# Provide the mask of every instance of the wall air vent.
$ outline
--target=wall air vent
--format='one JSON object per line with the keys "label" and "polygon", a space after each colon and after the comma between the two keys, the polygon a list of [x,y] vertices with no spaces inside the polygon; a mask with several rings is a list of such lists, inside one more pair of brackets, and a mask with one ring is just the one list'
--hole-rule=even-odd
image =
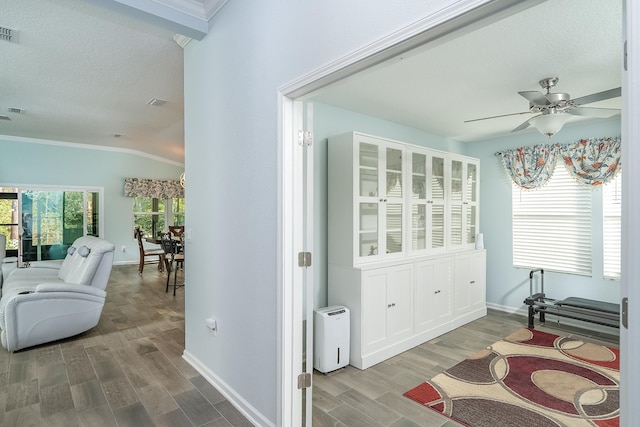
{"label": "wall air vent", "polygon": [[11,107],[10,107],[6,110],[10,113],[19,114],[23,114],[24,112],[24,110],[19,108]]}
{"label": "wall air vent", "polygon": [[1,26],[0,27],[0,40],[8,41],[9,42],[18,43],[18,32],[17,30]]}

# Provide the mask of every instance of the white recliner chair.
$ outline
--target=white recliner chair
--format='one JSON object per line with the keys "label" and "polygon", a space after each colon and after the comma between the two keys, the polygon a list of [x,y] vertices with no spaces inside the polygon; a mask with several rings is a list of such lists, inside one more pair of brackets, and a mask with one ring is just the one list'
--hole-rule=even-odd
{"label": "white recliner chair", "polygon": [[15,259],[8,259],[9,262],[2,262],[2,292],[0,300],[0,337],[2,346],[9,351],[15,351],[20,349],[77,335],[94,327],[98,324],[106,298],[106,288],[112,267],[115,246],[106,240],[90,236],[77,238],[69,250],[63,262],[48,261],[34,262],[27,268],[18,268]]}

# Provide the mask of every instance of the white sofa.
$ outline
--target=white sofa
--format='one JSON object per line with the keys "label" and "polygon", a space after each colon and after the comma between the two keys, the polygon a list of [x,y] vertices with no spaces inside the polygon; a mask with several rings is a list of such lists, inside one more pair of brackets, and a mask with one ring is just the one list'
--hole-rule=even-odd
{"label": "white sofa", "polygon": [[94,327],[98,324],[106,298],[106,286],[110,276],[115,248],[113,244],[105,240],[90,236],[77,238],[69,250],[63,262],[50,261],[32,262],[28,268],[18,268],[15,258],[11,259],[4,257],[4,242],[0,241],[2,261],[2,270],[0,308],[0,338],[3,347],[9,351],[14,351],[28,347],[77,335]]}

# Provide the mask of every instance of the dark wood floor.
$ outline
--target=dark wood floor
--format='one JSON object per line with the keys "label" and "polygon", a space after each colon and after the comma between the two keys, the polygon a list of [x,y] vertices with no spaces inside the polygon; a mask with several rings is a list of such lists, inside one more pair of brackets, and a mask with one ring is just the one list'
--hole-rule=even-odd
{"label": "dark wood floor", "polygon": [[[460,425],[402,396],[403,393],[440,373],[513,332],[526,326],[526,317],[489,310],[489,314],[485,317],[448,333],[363,371],[350,366],[326,375],[315,371],[313,379],[313,427],[334,426],[391,427],[417,427],[458,426]],[[535,328],[559,335],[578,335],[589,341],[617,348],[619,340],[617,334],[599,333],[557,324],[549,315],[546,324]]]}
{"label": "dark wood floor", "polygon": [[252,426],[249,422],[212,386],[187,363],[181,358],[184,348],[184,289],[178,288],[176,296],[165,292],[165,275],[160,273],[154,265],[147,265],[142,276],[137,273],[137,266],[114,266],[107,289],[108,294],[101,321],[97,327],[86,333],[70,339],[19,351],[12,354],[0,348],[0,426],[130,426],[134,427],[149,426]]}

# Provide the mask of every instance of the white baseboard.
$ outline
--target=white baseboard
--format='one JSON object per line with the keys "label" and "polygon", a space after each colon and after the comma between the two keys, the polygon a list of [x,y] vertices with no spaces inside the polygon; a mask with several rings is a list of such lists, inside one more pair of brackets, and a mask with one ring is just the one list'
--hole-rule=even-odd
{"label": "white baseboard", "polygon": [[[546,317],[545,325],[552,326],[555,324],[570,326],[590,331],[612,335],[619,335],[619,330],[615,328],[588,322],[567,318],[555,316],[550,312],[548,312]],[[490,303],[487,303],[487,308],[493,309],[511,314],[522,315],[525,327],[528,322],[528,307],[521,307],[517,308]],[[535,319],[540,319],[537,315]]]}
{"label": "white baseboard", "polygon": [[182,358],[186,361],[225,397],[227,401],[233,405],[249,421],[256,426],[275,427],[274,423],[268,419],[248,402],[231,387],[203,364],[190,353],[184,350]]}

